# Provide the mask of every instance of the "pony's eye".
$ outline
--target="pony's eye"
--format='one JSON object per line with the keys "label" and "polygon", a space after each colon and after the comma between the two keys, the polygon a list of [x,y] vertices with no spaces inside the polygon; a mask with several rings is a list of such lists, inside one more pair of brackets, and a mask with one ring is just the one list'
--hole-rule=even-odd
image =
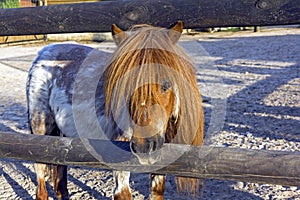
{"label": "pony's eye", "polygon": [[162,92],[166,92],[167,90],[171,88],[171,86],[172,86],[170,81],[167,80],[163,82],[161,86],[161,88]]}

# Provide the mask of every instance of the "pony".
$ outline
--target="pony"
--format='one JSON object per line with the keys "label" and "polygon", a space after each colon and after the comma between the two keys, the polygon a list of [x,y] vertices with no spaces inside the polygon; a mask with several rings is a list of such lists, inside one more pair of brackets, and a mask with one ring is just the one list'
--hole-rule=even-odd
{"label": "pony", "polygon": [[[195,65],[181,47],[177,44],[183,29],[183,23],[179,21],[169,29],[144,25],[135,25],[127,31],[124,31],[116,25],[112,24],[112,35],[117,47],[114,53],[109,53],[78,44],[69,43],[51,44],[42,49],[33,63],[29,71],[26,88],[28,107],[28,116],[30,129],[32,134],[68,137],[81,137],[80,132],[88,132],[87,138],[98,138],[104,137],[110,140],[130,142],[130,151],[142,165],[149,166],[160,161],[161,157],[156,152],[162,149],[164,143],[173,143],[195,145],[199,146],[203,144],[203,133],[204,121],[201,95],[198,88],[195,73]],[[48,194],[46,188],[45,175],[49,167],[53,180],[53,188],[58,199],[68,199],[67,180],[67,166],[61,165],[51,165],[40,163],[34,163],[37,180],[36,199],[43,200],[48,199]],[[132,199],[129,183],[130,171],[119,170],[113,172],[115,183],[113,198],[117,200],[122,199]],[[155,200],[163,199],[166,175],[151,174],[150,199]],[[199,185],[199,179],[176,177],[177,191],[197,192]],[[95,128],[99,124],[104,135],[99,136],[99,132]],[[94,114],[83,114],[92,109]]]}

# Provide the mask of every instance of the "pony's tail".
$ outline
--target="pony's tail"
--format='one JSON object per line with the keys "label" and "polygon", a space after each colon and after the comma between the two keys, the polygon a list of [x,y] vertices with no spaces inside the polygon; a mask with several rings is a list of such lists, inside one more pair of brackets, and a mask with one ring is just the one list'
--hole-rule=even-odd
{"label": "pony's tail", "polygon": [[[203,195],[204,188],[204,184],[205,180],[203,179],[192,178],[184,177],[176,177],[175,179],[177,191],[178,193],[189,194],[194,197],[199,194],[200,189],[202,189],[202,193]],[[192,143],[192,145],[199,146],[203,145],[204,141],[203,142],[204,136],[204,118],[203,113],[201,110],[200,125],[198,128],[197,134]]]}
{"label": "pony's tail", "polygon": [[175,179],[177,192],[179,193],[188,194],[195,197],[195,196],[199,194],[200,189],[202,189],[203,192],[204,184],[204,179],[191,178],[183,177],[176,177]]}

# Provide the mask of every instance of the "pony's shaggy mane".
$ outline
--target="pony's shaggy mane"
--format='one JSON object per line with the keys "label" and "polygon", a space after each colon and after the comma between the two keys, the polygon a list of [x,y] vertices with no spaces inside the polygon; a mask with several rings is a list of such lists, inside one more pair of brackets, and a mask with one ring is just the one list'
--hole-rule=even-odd
{"label": "pony's shaggy mane", "polygon": [[[182,49],[172,41],[169,36],[172,30],[144,25],[135,26],[128,32],[125,40],[121,42],[114,54],[105,73],[105,87],[106,113],[109,115],[114,112],[114,116],[119,114],[120,110],[125,107],[130,107],[132,113],[135,107],[141,104],[149,95],[156,96],[151,88],[151,84],[161,84],[165,81],[170,81],[173,91],[178,95],[179,111],[173,113],[172,120],[170,117],[166,138],[166,142],[187,144],[200,145],[203,143],[203,114],[201,104],[202,100],[198,89],[194,71],[195,65]],[[190,181],[188,185],[186,179],[179,178],[178,186],[179,190],[183,189],[189,191],[197,190],[198,181]],[[149,85],[138,92],[140,94],[132,96],[133,92],[144,85]],[[194,133],[188,135],[187,133]]]}

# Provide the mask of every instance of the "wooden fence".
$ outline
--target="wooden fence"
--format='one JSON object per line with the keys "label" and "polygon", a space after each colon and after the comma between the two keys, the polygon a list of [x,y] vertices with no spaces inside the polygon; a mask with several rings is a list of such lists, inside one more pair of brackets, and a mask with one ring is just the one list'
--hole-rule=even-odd
{"label": "wooden fence", "polygon": [[214,27],[233,26],[252,26],[292,24],[299,24],[300,8],[300,1],[290,0],[183,0],[142,0],[129,0],[125,1],[106,1],[94,3],[89,3],[62,5],[56,5],[33,8],[7,9],[0,10],[0,35],[25,35],[38,34],[84,32],[106,32],[111,30],[111,24],[115,23],[125,29],[135,24],[141,24],[145,23],[165,27],[167,27],[179,20],[183,21],[186,28]]}
{"label": "wooden fence", "polygon": [[[189,0],[182,1],[178,0],[162,0],[158,1],[150,0],[128,0],[126,1],[119,1],[66,5],[58,5],[34,8],[6,9],[0,11],[0,35],[20,35],[77,32],[100,32],[109,31],[112,23],[118,24],[125,29],[134,24],[145,23],[166,27],[180,19],[184,22],[186,28],[226,26],[280,25],[285,24],[300,24],[300,2],[293,0]],[[158,170],[157,173],[193,177],[269,183],[300,186],[300,152],[286,152],[212,147],[205,146],[201,147],[193,147],[177,160],[169,165]],[[94,167],[108,169],[124,167],[128,170],[137,169],[141,167],[136,160],[117,163],[109,162],[111,158],[117,157],[112,150],[108,152],[106,148],[108,141],[97,141],[103,148],[100,155],[109,160],[97,160],[88,152],[80,139],[4,133],[0,133],[0,157],[59,164]],[[166,147],[173,151],[185,149],[185,145],[166,144]],[[128,143],[118,143],[124,149],[128,149]]]}
{"label": "wooden fence", "polygon": [[[171,156],[170,152],[177,152],[186,151],[181,157],[163,168],[156,164],[151,165],[152,169],[156,168],[160,169],[155,173],[164,174],[168,174],[191,177],[220,179],[240,181],[266,183],[295,186],[300,186],[300,152],[269,151],[263,150],[253,150],[237,148],[226,148],[205,146],[199,147],[190,147],[186,145],[170,144],[165,144],[165,154],[161,155]],[[98,147],[97,152],[102,159],[95,158],[87,149],[81,139],[77,138],[68,138],[45,136],[6,133],[0,132],[0,157],[11,158],[38,162],[88,167],[106,169],[123,169],[135,171],[143,171],[146,166],[141,166],[137,160],[130,152],[129,143],[125,142],[114,142],[115,145],[122,149],[122,153],[117,149],[111,150],[112,145],[110,141],[102,141],[93,140],[89,141]],[[124,155],[123,150],[129,152]]]}

